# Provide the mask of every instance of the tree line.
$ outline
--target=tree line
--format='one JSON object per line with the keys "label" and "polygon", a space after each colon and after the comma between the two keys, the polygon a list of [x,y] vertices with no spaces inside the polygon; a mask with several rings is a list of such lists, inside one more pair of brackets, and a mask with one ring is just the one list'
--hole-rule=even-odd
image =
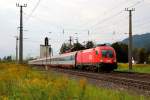
{"label": "tree line", "polygon": [[2,58],[0,58],[0,62],[5,61],[9,61],[7,62],[13,61],[12,56],[5,56]]}
{"label": "tree line", "polygon": [[81,50],[92,48],[95,46],[94,42],[92,41],[88,41],[84,44],[86,45],[83,45],[80,43],[79,42],[71,44],[69,43],[63,43],[60,49],[60,54],[67,53],[67,52],[71,52]]}

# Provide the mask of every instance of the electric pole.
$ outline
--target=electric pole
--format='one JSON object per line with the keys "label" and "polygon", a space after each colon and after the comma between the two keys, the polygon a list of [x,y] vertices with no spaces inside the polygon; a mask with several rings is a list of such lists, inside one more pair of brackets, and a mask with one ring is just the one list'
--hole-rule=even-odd
{"label": "electric pole", "polygon": [[76,40],[75,38],[77,44],[78,42],[78,33],[74,33],[76,34],[76,38],[75,36]]}
{"label": "electric pole", "polygon": [[125,7],[125,11],[128,11],[129,13],[129,37],[128,50],[128,56],[129,66],[129,70],[132,70],[132,11],[135,11],[135,8],[130,9],[126,8]]}
{"label": "electric pole", "polygon": [[16,40],[16,62],[18,65],[18,40],[19,40],[18,36],[15,36]]}
{"label": "electric pole", "polygon": [[88,42],[89,40],[90,31],[88,29]]}
{"label": "electric pole", "polygon": [[63,28],[63,32],[62,30],[63,36],[65,32]]}
{"label": "electric pole", "polygon": [[71,47],[72,43],[72,37],[70,35],[69,40],[69,44]]}
{"label": "electric pole", "polygon": [[20,7],[20,28],[19,26],[20,30],[19,41],[19,62],[20,64],[23,63],[23,7],[27,7],[27,4],[22,5],[16,4],[17,7]]}

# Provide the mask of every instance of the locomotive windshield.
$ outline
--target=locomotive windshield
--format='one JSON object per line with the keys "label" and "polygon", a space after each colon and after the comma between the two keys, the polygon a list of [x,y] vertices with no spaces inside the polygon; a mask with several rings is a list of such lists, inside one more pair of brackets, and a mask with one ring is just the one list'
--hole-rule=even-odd
{"label": "locomotive windshield", "polygon": [[102,50],[102,57],[107,58],[113,58],[113,51],[111,50]]}

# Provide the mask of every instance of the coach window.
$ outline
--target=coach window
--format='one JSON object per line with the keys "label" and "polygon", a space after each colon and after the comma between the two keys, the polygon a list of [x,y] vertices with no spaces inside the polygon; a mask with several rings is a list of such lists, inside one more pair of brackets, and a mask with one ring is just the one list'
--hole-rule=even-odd
{"label": "coach window", "polygon": [[66,62],[68,59],[68,57],[63,58],[65,59]]}
{"label": "coach window", "polygon": [[71,58],[69,55],[67,58],[67,60],[68,62]]}
{"label": "coach window", "polygon": [[55,58],[56,61],[60,61],[60,59],[59,58]]}
{"label": "coach window", "polygon": [[71,55],[69,60],[72,60],[72,55]]}
{"label": "coach window", "polygon": [[70,60],[73,60],[73,56],[70,56]]}
{"label": "coach window", "polygon": [[67,61],[70,59],[68,56],[64,59]]}
{"label": "coach window", "polygon": [[62,56],[61,59],[60,57],[58,61],[63,61],[64,59]]}
{"label": "coach window", "polygon": [[50,61],[54,61],[54,58],[53,58],[51,59],[50,60]]}
{"label": "coach window", "polygon": [[76,59],[75,58],[75,56],[71,56],[74,58],[72,60]]}
{"label": "coach window", "polygon": [[60,59],[63,59],[60,61],[65,61],[67,59],[64,57]]}
{"label": "coach window", "polygon": [[72,54],[71,59],[72,60],[74,60],[74,56]]}
{"label": "coach window", "polygon": [[62,61],[66,61],[66,57],[64,57],[63,56]]}

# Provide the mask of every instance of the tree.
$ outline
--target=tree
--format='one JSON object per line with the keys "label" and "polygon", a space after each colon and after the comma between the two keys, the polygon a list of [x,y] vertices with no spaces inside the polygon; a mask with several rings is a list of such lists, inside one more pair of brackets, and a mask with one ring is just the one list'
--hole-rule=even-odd
{"label": "tree", "polygon": [[150,50],[147,50],[147,57],[146,62],[150,64]]}
{"label": "tree", "polygon": [[5,55],[3,58],[4,61],[8,59],[7,58]]}
{"label": "tree", "polygon": [[150,54],[149,54],[147,62],[150,64]]}
{"label": "tree", "polygon": [[139,61],[137,62],[142,63],[144,63],[146,61],[147,57],[147,53],[145,49],[144,48],[140,48],[138,51],[139,57]]}
{"label": "tree", "polygon": [[85,49],[85,48],[81,43],[77,42],[78,43],[73,43],[75,44],[71,45],[68,43],[63,43],[60,49],[60,54],[70,52],[81,50]]}
{"label": "tree", "polygon": [[147,57],[150,55],[149,51],[145,50],[147,49],[141,48],[134,48],[133,53],[134,60],[135,60],[139,63],[144,63],[146,61],[147,63],[149,58]]}
{"label": "tree", "polygon": [[128,45],[121,43],[115,42],[117,43],[113,43],[112,46],[115,50],[116,51],[117,61],[119,62],[123,62],[124,63],[128,62]]}
{"label": "tree", "polygon": [[138,48],[134,48],[132,54],[133,57],[135,61],[139,61],[139,59]]}
{"label": "tree", "polygon": [[6,60],[8,61],[12,61],[12,57],[11,56],[7,56]]}
{"label": "tree", "polygon": [[12,56],[4,56],[3,59],[3,61],[12,61]]}
{"label": "tree", "polygon": [[94,45],[93,41],[87,41],[86,45],[85,43],[85,48],[87,49],[95,47],[94,46]]}
{"label": "tree", "polygon": [[73,48],[70,50],[73,51],[84,50],[86,48],[80,43],[78,42],[73,44]]}
{"label": "tree", "polygon": [[60,54],[65,53],[68,49],[69,51],[69,48],[66,43],[63,43],[60,49]]}

